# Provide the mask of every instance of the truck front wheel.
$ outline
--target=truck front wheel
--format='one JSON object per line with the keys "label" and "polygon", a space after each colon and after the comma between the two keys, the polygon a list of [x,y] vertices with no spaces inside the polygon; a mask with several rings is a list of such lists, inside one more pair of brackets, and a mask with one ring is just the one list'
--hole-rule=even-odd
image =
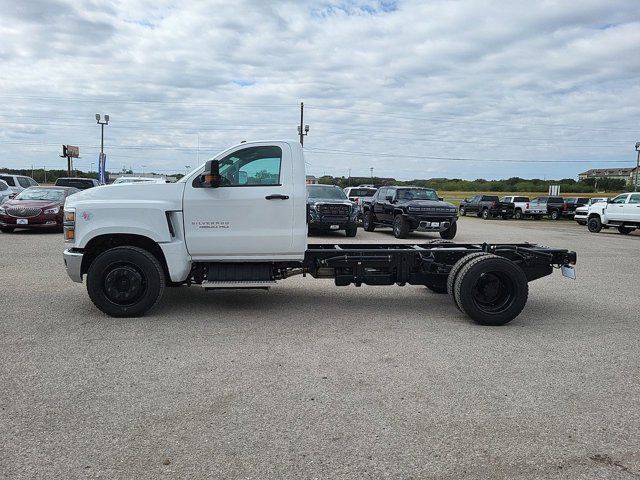
{"label": "truck front wheel", "polygon": [[489,210],[485,208],[484,210],[483,208],[481,215],[484,220],[485,220],[489,219],[490,215]]}
{"label": "truck front wheel", "polygon": [[91,264],[87,273],[87,289],[92,302],[103,312],[113,317],[134,317],[141,316],[153,307],[161,298],[165,284],[165,276],[162,265],[154,255],[142,248],[130,246],[123,246],[109,249],[98,256]]}
{"label": "truck front wheel", "polygon": [[368,232],[372,232],[375,230],[375,226],[373,216],[371,210],[367,210],[364,212],[363,219],[363,229]]}
{"label": "truck front wheel", "polygon": [[405,238],[408,234],[410,229],[407,219],[401,214],[399,214],[394,217],[393,232],[395,237],[400,239]]}
{"label": "truck front wheel", "polygon": [[456,235],[457,231],[457,222],[455,222],[451,224],[449,228],[441,232],[440,233],[441,238],[444,239],[449,240],[453,239]]}
{"label": "truck front wheel", "polygon": [[599,217],[596,216],[589,219],[587,225],[589,231],[593,233],[598,233],[601,231],[602,227],[602,223]]}
{"label": "truck front wheel", "polygon": [[351,226],[347,226],[345,229],[345,233],[347,237],[355,237],[357,234],[357,225],[353,225]]}
{"label": "truck front wheel", "polygon": [[560,218],[560,214],[559,211],[555,210],[553,210],[550,214],[551,221],[552,220],[557,220]]}

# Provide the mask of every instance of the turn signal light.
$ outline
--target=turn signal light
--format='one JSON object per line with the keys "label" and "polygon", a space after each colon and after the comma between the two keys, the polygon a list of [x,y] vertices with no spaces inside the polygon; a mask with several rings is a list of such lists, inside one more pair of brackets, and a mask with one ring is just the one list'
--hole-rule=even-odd
{"label": "turn signal light", "polygon": [[64,231],[64,236],[65,240],[73,240],[75,237],[75,231],[71,229],[65,228]]}

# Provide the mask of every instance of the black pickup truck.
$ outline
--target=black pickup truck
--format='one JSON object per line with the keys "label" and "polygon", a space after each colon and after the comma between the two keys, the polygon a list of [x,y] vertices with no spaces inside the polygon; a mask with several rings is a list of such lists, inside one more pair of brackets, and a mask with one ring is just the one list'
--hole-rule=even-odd
{"label": "black pickup truck", "polygon": [[377,227],[392,227],[395,238],[405,238],[411,231],[438,232],[443,239],[453,239],[457,231],[457,212],[455,206],[440,199],[436,191],[428,188],[389,186],[379,188],[370,202],[366,202],[363,206],[363,228],[371,233]]}
{"label": "black pickup truck", "polygon": [[[533,210],[545,212],[551,220],[557,220],[561,218],[564,210],[564,199],[561,197],[545,196],[541,196],[532,199],[529,203],[528,210]],[[530,214],[535,219],[539,219],[545,214]]]}
{"label": "black pickup truck", "polygon": [[479,217],[486,219],[498,217],[502,217],[504,219],[512,218],[515,213],[515,204],[512,202],[501,202],[497,196],[491,195],[476,195],[470,198],[465,198],[461,203],[459,209],[460,216],[464,216],[468,213],[474,213]]}
{"label": "black pickup truck", "polygon": [[356,204],[350,201],[345,194],[339,187],[331,185],[307,185],[307,215],[308,231],[310,235],[320,231],[339,230],[345,230],[346,237],[355,237],[357,233],[357,218],[359,210]]}
{"label": "black pickup truck", "polygon": [[575,214],[576,208],[590,204],[589,203],[589,197],[569,197],[562,200],[564,200],[562,213],[562,217],[573,218]]}

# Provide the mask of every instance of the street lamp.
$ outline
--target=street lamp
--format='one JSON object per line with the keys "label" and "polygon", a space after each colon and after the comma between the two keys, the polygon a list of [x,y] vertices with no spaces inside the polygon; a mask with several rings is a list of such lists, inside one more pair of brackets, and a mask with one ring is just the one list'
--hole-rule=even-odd
{"label": "street lamp", "polygon": [[104,115],[104,121],[101,121],[101,115],[98,113],[96,113],[95,116],[97,123],[97,124],[101,125],[101,153],[103,153],[104,141],[104,125],[108,125],[109,119],[109,115],[107,114]]}
{"label": "street lamp", "polygon": [[635,173],[634,192],[638,192],[638,171],[640,168],[640,142],[635,143],[635,148],[637,152],[637,163]]}

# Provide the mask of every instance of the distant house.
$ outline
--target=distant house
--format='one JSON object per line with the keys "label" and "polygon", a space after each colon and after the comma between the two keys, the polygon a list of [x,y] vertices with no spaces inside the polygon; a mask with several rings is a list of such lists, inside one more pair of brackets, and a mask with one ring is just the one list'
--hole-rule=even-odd
{"label": "distant house", "polygon": [[309,185],[314,184],[318,184],[318,180],[315,176],[311,175],[306,175],[306,184]]}
{"label": "distant house", "polygon": [[628,181],[635,175],[635,168],[629,168],[615,167],[617,168],[595,169],[591,169],[584,172],[578,174],[579,180],[583,180],[591,178],[599,178],[618,179]]}

